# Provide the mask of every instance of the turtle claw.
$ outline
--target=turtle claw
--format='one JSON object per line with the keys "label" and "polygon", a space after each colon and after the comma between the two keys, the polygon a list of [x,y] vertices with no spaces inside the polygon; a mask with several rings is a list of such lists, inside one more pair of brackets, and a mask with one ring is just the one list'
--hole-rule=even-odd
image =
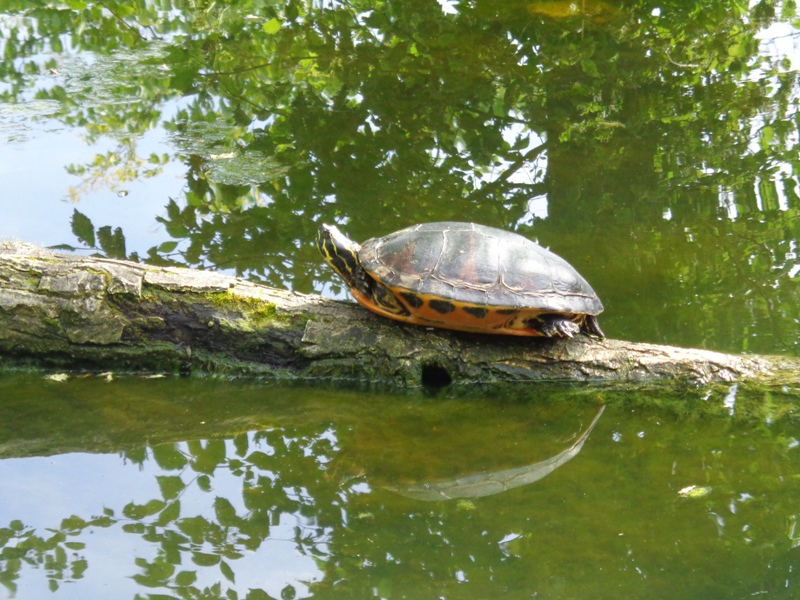
{"label": "turtle claw", "polygon": [[593,315],[587,315],[584,323],[585,331],[591,336],[601,338],[601,339],[606,337],[604,333],[601,329],[595,316]]}

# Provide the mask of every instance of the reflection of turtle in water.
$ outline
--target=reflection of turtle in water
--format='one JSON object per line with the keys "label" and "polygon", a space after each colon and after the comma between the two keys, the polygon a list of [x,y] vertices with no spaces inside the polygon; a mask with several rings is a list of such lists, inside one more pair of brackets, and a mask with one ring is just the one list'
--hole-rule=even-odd
{"label": "reflection of turtle in water", "polygon": [[498,229],[471,223],[440,222],[412,226],[381,238],[373,238],[360,245],[348,239],[335,226],[321,225],[317,244],[325,259],[347,284],[354,298],[365,307],[382,316],[415,324],[482,333],[494,333],[525,336],[572,337],[580,332],[604,338],[595,316],[603,311],[602,303],[586,280],[566,261],[523,236]]}
{"label": "reflection of turtle in water", "polygon": [[386,485],[385,489],[416,500],[433,501],[460,498],[481,497],[499,493],[538,481],[576,456],[580,451],[589,435],[606,407],[602,405],[591,423],[567,449],[547,459],[530,465],[499,471],[462,476],[455,479],[423,483]]}
{"label": "reflection of turtle in water", "polygon": [[[396,495],[427,501],[486,496],[536,482],[578,456],[605,408],[585,401],[583,392],[562,395],[562,389],[549,400],[543,399],[541,386],[535,391],[526,392],[514,387],[514,401],[503,401],[496,397],[473,396],[448,399],[438,398],[431,402],[393,400],[360,406],[352,426],[343,428],[337,442],[340,450],[333,455],[325,470],[326,478],[345,489],[358,484],[389,491]],[[576,467],[578,474],[592,467],[585,465]]]}

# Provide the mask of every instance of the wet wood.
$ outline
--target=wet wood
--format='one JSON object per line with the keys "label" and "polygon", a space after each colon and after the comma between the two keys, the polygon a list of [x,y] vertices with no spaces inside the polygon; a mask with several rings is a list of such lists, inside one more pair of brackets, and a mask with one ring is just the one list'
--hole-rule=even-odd
{"label": "wet wood", "polygon": [[619,340],[510,338],[435,330],[383,320],[355,304],[280,290],[212,272],[145,265],[139,263],[56,253],[26,243],[0,243],[0,367],[29,366],[48,369],[263,376],[282,379],[340,379],[389,383],[407,386],[523,381],[688,382],[692,383],[754,381],[772,384],[797,383],[800,360],[780,357],[736,355]]}

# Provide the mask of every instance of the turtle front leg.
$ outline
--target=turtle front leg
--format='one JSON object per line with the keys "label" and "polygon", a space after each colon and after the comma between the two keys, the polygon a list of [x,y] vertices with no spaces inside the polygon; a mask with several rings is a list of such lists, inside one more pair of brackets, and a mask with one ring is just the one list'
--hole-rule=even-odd
{"label": "turtle front leg", "polygon": [[555,314],[549,314],[547,315],[541,315],[529,321],[530,326],[537,331],[544,337],[562,337],[571,338],[580,333],[580,326],[571,320],[564,316]]}
{"label": "turtle front leg", "polygon": [[406,317],[410,315],[408,310],[397,298],[389,288],[377,280],[370,278],[369,287],[369,294],[374,303],[385,311],[394,315],[401,317]]}

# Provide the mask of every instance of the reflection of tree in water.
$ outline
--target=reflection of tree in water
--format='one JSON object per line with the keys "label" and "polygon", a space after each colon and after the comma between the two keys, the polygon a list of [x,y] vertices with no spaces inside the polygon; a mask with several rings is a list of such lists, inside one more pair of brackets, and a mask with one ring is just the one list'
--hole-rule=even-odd
{"label": "reflection of tree in water", "polygon": [[[0,98],[12,102],[30,94],[30,74],[58,66],[64,73],[36,95],[61,107],[53,116],[88,131],[90,140],[109,135],[122,139],[124,165],[105,155],[92,164],[71,166],[90,183],[107,179],[110,168],[126,171],[119,179],[141,177],[161,168],[163,157],[136,158],[133,140],[159,123],[171,132],[187,172],[184,198],[165,201],[167,214],[157,217],[171,238],[148,250],[146,260],[222,268],[296,290],[319,289],[332,281],[312,246],[316,227],[323,220],[347,220],[349,234],[360,240],[424,220],[466,219],[506,228],[518,226],[541,241],[569,257],[607,300],[609,330],[622,337],[740,349],[793,351],[797,338],[797,212],[800,208],[796,167],[797,72],[779,56],[760,55],[759,31],[775,22],[794,18],[790,3],[742,6],[710,1],[665,7],[597,2],[480,2],[446,11],[436,2],[414,2],[400,7],[359,1],[317,8],[295,3],[162,11],[148,4],[118,12],[89,4],[84,8],[10,6],[5,11],[29,11],[15,38],[4,40],[3,66],[12,85]],[[76,237],[114,257],[125,252],[124,232],[115,225],[77,219]],[[103,57],[90,66],[56,64],[63,40]],[[546,220],[528,204],[535,196],[546,204]],[[175,99],[181,103],[167,119],[162,114]]]}
{"label": "reflection of tree in water", "polygon": [[[537,411],[530,411],[527,422],[499,413],[475,421],[476,407],[451,403],[438,412],[431,406],[412,416],[398,409],[387,415],[362,416],[351,426],[320,423],[240,434],[230,439],[161,444],[123,452],[122,457],[132,468],[157,468],[155,475],[160,497],[129,503],[120,509],[104,508],[102,515],[89,518],[72,515],[46,535],[16,520],[2,531],[2,582],[13,593],[26,565],[42,569],[52,589],[81,580],[91,565],[91,531],[97,528],[119,529],[119,534],[140,536],[154,552],[136,553],[133,579],[143,588],[168,591],[184,598],[203,597],[203,593],[241,595],[244,583],[253,580],[247,566],[236,561],[278,545],[278,555],[311,558],[323,572],[334,551],[348,561],[349,548],[336,540],[358,522],[371,528],[380,517],[371,488],[405,480],[415,471],[434,477],[438,473],[467,472],[521,464],[525,456],[541,457],[557,448],[582,446],[587,432],[570,440],[580,422],[574,415],[563,414],[556,420],[538,421]],[[427,526],[420,522],[406,530],[421,539],[431,536]],[[407,500],[379,491],[379,504],[395,505]],[[294,590],[282,589],[281,594],[295,594],[312,581],[296,581]],[[451,447],[450,451],[432,455],[439,443]],[[385,543],[374,532],[370,535],[379,546]],[[263,577],[273,572],[266,566],[262,566]],[[578,415],[590,414],[579,406]]]}
{"label": "reflection of tree in water", "polygon": [[[340,520],[336,494],[325,478],[324,466],[334,451],[329,431],[313,436],[295,435],[279,429],[251,434],[241,434],[229,442],[217,440],[167,444],[124,453],[125,461],[141,465],[153,460],[161,469],[157,479],[160,496],[143,503],[129,503],[119,511],[105,508],[102,516],[89,519],[73,516],[63,520],[59,528],[44,535],[16,520],[0,531],[2,575],[0,581],[13,593],[24,564],[43,568],[53,591],[64,584],[80,580],[90,564],[80,553],[93,538],[84,536],[96,527],[113,528],[138,536],[156,549],[154,559],[133,558],[138,572],[132,577],[142,588],[167,590],[182,598],[206,597],[211,593],[236,598],[236,561],[268,544],[279,544],[284,551],[323,560],[327,557],[327,543]],[[181,502],[188,495],[192,498],[189,504],[199,514],[187,514]],[[265,592],[255,591],[241,598],[266,598]],[[296,594],[290,585],[282,594]],[[209,581],[223,582],[202,588]],[[231,480],[235,483],[232,490],[226,489]],[[264,573],[272,572],[265,565]]]}
{"label": "reflection of tree in water", "polygon": [[[0,528],[0,581],[12,592],[21,579],[43,573],[54,589],[89,578],[104,562],[96,560],[97,528],[105,528],[110,536],[137,538],[136,553],[116,567],[147,593],[177,598],[260,598],[306,594],[350,598],[381,589],[383,595],[410,596],[414,590],[436,588],[443,596],[460,592],[479,599],[509,589],[569,590],[574,596],[604,589],[640,589],[639,568],[656,591],[675,585],[675,573],[716,568],[734,569],[753,592],[771,566],[791,575],[796,531],[786,540],[785,521],[795,519],[795,481],[790,478],[795,428],[790,420],[776,418],[779,405],[740,394],[737,411],[752,403],[759,419],[694,418],[685,403],[718,404],[720,398],[676,397],[670,410],[643,409],[665,399],[655,390],[646,400],[637,395],[608,393],[610,418],[602,419],[579,457],[539,483],[494,496],[424,503],[383,489],[393,483],[407,486],[460,474],[505,470],[549,458],[582,442],[598,411],[580,389],[544,399],[547,390],[522,388],[514,402],[497,399],[383,399],[298,401],[302,394],[287,396],[281,408],[261,411],[262,390],[239,390],[241,405],[225,410],[200,406],[193,396],[192,417],[203,426],[211,415],[229,419],[227,428],[254,418],[274,425],[223,439],[158,444],[124,452],[121,457],[131,468],[151,471],[158,487],[156,496],[105,509],[98,516],[69,516],[55,529],[36,529],[15,520]],[[711,486],[712,493],[699,501],[683,499],[676,491],[691,482]],[[171,416],[179,429],[187,406],[170,397],[172,410],[150,416]],[[130,436],[131,417],[109,410],[114,428]],[[694,596],[708,583],[703,576],[680,580]],[[220,387],[209,386],[207,401],[217,406]],[[85,430],[76,430],[73,439],[90,440]],[[303,560],[303,567],[292,571],[292,559]]]}

